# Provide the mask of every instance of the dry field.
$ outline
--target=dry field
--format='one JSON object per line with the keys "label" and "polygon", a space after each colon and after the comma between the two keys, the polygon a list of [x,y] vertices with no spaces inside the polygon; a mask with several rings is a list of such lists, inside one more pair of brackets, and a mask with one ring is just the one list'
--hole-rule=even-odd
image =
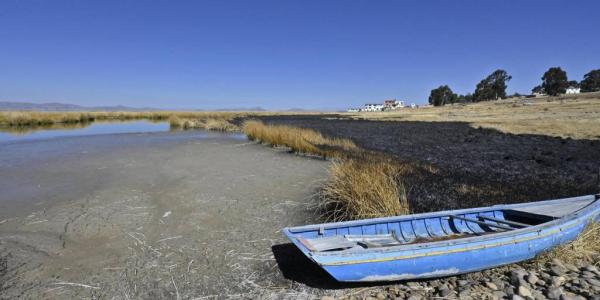
{"label": "dry field", "polygon": [[583,94],[566,96],[523,99],[511,99],[489,102],[483,102],[472,104],[457,104],[440,107],[432,107],[416,109],[407,109],[389,112],[353,113],[344,113],[343,116],[348,116],[354,119],[389,121],[415,121],[438,122],[466,122],[475,127],[492,128],[506,133],[521,134],[536,134],[577,139],[600,139],[600,93]]}

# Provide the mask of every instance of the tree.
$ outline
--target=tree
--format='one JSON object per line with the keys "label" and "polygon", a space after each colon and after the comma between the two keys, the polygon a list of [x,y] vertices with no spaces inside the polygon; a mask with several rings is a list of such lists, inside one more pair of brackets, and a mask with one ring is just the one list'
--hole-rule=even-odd
{"label": "tree", "polygon": [[545,93],[544,88],[540,85],[535,86],[532,90],[532,93],[537,94],[535,93],[541,94]]}
{"label": "tree", "polygon": [[568,79],[567,77],[567,73],[559,67],[553,67],[546,71],[543,76],[541,81],[543,81],[542,86],[545,92],[549,95],[554,96],[560,94],[564,94],[569,85]]}
{"label": "tree", "polygon": [[568,81],[568,87],[574,87],[576,88],[580,86],[580,84],[575,80],[572,80]]}
{"label": "tree", "polygon": [[470,93],[469,93],[465,95],[459,95],[457,98],[456,102],[461,103],[468,103],[473,102],[473,95]]}
{"label": "tree", "polygon": [[458,98],[456,94],[446,85],[442,85],[444,86],[439,86],[438,88],[431,90],[431,92],[429,98],[429,103],[435,106],[443,106],[443,105],[452,103],[456,102],[457,98]]}
{"label": "tree", "polygon": [[500,98],[506,98],[506,94],[507,82],[513,78],[504,70],[498,69],[477,84],[476,89],[473,95],[474,102],[484,101],[491,100],[496,100]]}
{"label": "tree", "polygon": [[588,73],[584,75],[584,79],[580,82],[581,92],[591,92],[600,91],[600,69],[595,69],[597,70],[593,70]]}

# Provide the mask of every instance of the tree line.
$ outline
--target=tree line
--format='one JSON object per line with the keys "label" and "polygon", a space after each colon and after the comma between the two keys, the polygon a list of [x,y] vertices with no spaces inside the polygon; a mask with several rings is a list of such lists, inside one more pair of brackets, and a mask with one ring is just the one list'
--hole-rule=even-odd
{"label": "tree line", "polygon": [[[503,99],[509,98],[506,93],[507,83],[513,78],[504,70],[498,69],[477,84],[474,92],[463,95],[459,95],[453,92],[448,85],[442,85],[432,90],[429,97],[429,103],[435,106],[440,106],[453,103],[463,103],[487,101]],[[542,76],[542,83],[532,89],[532,93],[542,93],[554,96],[565,93],[567,88],[571,87],[577,87],[581,89],[581,92],[591,92],[600,91],[600,69],[593,70],[584,75],[583,81],[579,82],[575,80],[568,80],[567,73],[559,67],[551,67]],[[517,97],[522,95],[515,93],[510,97]]]}

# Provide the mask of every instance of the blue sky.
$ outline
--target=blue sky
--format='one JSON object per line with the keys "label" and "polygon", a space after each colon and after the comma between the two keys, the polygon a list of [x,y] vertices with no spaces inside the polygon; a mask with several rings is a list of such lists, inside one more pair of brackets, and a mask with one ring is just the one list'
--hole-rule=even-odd
{"label": "blue sky", "polygon": [[0,4],[0,101],[63,102],[84,105],[123,105],[168,108],[215,108],[261,106],[269,109],[302,108],[332,109],[395,98],[418,103],[425,103],[431,89],[446,83],[457,93],[473,92],[476,83],[497,68],[504,68],[513,76],[508,91],[525,93],[538,84],[544,71],[551,66],[560,66],[567,71],[570,79],[580,80],[589,70],[600,68],[600,41],[598,37],[600,1],[352,1],[348,0],[290,1],[285,0],[265,1],[126,1],[58,1],[2,0]]}

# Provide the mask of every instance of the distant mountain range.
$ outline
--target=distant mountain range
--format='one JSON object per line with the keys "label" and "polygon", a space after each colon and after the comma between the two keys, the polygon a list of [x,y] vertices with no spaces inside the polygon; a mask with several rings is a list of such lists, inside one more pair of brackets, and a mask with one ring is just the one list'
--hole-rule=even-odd
{"label": "distant mountain range", "polygon": [[[222,111],[226,112],[241,111],[268,111],[261,107],[245,107],[231,108],[209,109],[162,109],[147,107],[139,108],[119,105],[117,106],[85,106],[53,102],[49,103],[14,102],[8,101],[0,101],[0,111],[45,111],[49,112],[54,111],[58,112],[73,111],[159,111],[163,110],[196,111]],[[292,108],[279,110],[283,112],[315,112],[319,111],[326,112],[331,112],[344,111],[337,109],[314,109]]]}
{"label": "distant mountain range", "polygon": [[73,104],[55,103],[41,103],[19,102],[12,102],[0,101],[0,111],[12,111],[16,110],[31,111],[155,111],[160,110],[155,108],[137,108],[125,106],[100,106],[90,107],[77,105]]}
{"label": "distant mountain range", "polygon": [[[0,101],[0,111],[79,111],[155,111],[166,110],[162,109],[147,107],[139,108],[119,105],[117,106],[84,106],[72,104],[58,103],[41,103],[19,102]],[[209,110],[205,109],[207,111],[267,111],[260,107],[250,107],[246,108],[228,108]],[[193,111],[206,111],[204,109],[190,109]],[[191,110],[189,109],[172,109],[175,110]]]}

